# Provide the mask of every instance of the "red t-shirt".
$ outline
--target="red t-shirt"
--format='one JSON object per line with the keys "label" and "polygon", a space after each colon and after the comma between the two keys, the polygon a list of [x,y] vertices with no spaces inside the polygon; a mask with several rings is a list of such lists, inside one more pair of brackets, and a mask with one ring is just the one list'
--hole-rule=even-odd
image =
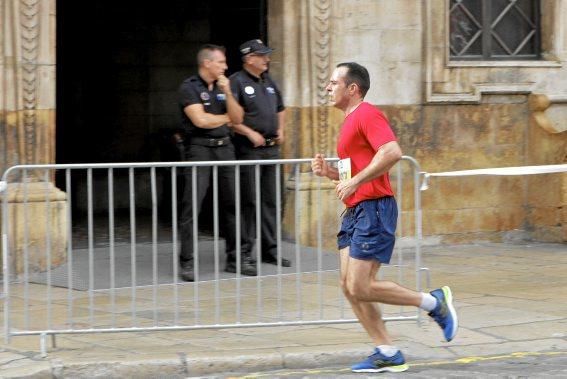
{"label": "red t-shirt", "polygon": [[[397,140],[385,115],[378,108],[364,101],[351,113],[345,119],[341,128],[337,144],[337,152],[340,159],[350,158],[351,172],[352,177],[369,165],[379,148],[386,143]],[[393,195],[388,173],[360,185],[354,194],[344,200],[346,207],[353,207],[361,201]]]}

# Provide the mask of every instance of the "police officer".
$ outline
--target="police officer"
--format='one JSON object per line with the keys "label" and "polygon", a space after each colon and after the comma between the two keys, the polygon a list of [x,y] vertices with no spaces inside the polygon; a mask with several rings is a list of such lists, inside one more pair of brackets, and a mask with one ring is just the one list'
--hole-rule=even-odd
{"label": "police officer", "polygon": [[[285,110],[280,90],[267,72],[269,66],[271,49],[258,39],[244,42],[239,48],[243,59],[243,69],[230,77],[231,84],[234,95],[244,110],[244,118],[242,122],[234,125],[235,134],[234,139],[238,159],[251,160],[280,159],[280,147],[284,139],[284,124]],[[262,165],[260,179],[261,217],[261,253],[262,261],[271,264],[277,264],[277,234],[276,191],[276,169],[274,165]],[[243,225],[243,237],[244,241],[242,251],[251,251],[254,244],[256,228],[256,200],[255,174],[253,166],[243,166],[241,170],[242,174],[244,220]],[[282,258],[280,264],[286,268],[292,265],[288,259]]]}
{"label": "police officer", "polygon": [[[235,160],[235,150],[231,140],[230,124],[240,123],[243,119],[243,111],[232,93],[229,81],[224,74],[227,67],[224,47],[210,44],[202,46],[197,55],[198,67],[198,75],[191,76],[182,83],[179,90],[179,105],[186,134],[185,145],[185,160],[190,161],[218,161]],[[193,206],[197,207],[196,214],[200,212],[203,200],[207,192],[212,174],[212,167],[197,167],[196,204],[192,204],[192,168],[185,169],[185,186],[182,203],[182,211],[180,224],[181,230],[180,274],[183,281],[194,281],[193,239],[198,237],[193,234]],[[234,167],[219,166],[218,171],[219,186],[223,189],[219,193],[220,210],[223,216],[224,235],[226,240],[227,263],[225,271],[236,272],[236,259],[234,183]],[[241,260],[241,273],[245,275],[256,275],[256,267],[244,253]]]}

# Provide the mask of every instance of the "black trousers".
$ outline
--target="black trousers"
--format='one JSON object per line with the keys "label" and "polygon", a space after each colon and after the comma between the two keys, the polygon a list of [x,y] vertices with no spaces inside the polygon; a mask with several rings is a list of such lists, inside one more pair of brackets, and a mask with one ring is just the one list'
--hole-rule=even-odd
{"label": "black trousers", "polygon": [[[235,223],[235,186],[234,167],[224,166],[218,166],[218,186],[220,226],[226,241],[226,253],[229,260],[234,260],[236,252]],[[193,244],[195,236],[193,232],[193,204],[192,200],[193,194],[192,175],[193,167],[189,167],[184,170],[185,184],[183,195],[180,225],[181,246],[180,257],[180,263],[191,263],[194,257]],[[235,160],[235,150],[232,144],[216,147],[209,147],[197,145],[188,145],[185,149],[185,161],[218,161]],[[196,213],[198,217],[213,174],[213,167],[197,167],[196,182]]]}
{"label": "black trousers", "polygon": [[[277,216],[276,207],[277,203],[276,194],[276,165],[262,165],[260,168],[260,211],[261,233],[260,242],[262,256],[277,256]],[[255,166],[241,166],[242,206],[243,211],[242,230],[243,242],[242,251],[252,252],[256,236],[256,191]],[[246,146],[237,146],[237,159],[242,160],[255,160],[280,159],[280,147],[276,145],[275,146],[254,148]]]}

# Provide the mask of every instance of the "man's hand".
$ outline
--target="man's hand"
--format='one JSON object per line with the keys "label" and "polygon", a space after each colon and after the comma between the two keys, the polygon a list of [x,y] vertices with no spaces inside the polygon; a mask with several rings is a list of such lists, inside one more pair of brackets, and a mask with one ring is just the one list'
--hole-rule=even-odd
{"label": "man's hand", "polygon": [[283,133],[280,133],[275,139],[277,145],[281,145],[283,144],[285,139]]}
{"label": "man's hand", "polygon": [[311,167],[313,172],[316,176],[324,177],[328,177],[329,167],[327,163],[323,154],[316,154],[314,158],[311,163]]}
{"label": "man's hand", "polygon": [[351,178],[352,179],[345,180],[338,182],[337,181],[337,185],[335,189],[337,196],[341,201],[343,201],[349,197],[355,192],[359,185],[355,183],[355,181]]}
{"label": "man's hand", "polygon": [[227,95],[231,93],[230,82],[228,78],[224,75],[220,75],[217,80],[217,85],[223,93]]}
{"label": "man's hand", "polygon": [[266,142],[265,139],[262,134],[259,133],[253,130],[246,134],[248,138],[255,148],[257,147],[264,146]]}

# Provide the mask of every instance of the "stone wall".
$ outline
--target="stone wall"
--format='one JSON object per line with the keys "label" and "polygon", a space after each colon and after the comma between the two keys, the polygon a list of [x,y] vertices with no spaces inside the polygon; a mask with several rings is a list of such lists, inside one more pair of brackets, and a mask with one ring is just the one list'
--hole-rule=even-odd
{"label": "stone wall", "polygon": [[[404,153],[417,159],[423,172],[440,172],[482,168],[550,164],[561,162],[567,149],[567,139],[560,134],[549,134],[531,121],[527,95],[510,96],[486,96],[483,105],[434,105],[380,106],[390,120]],[[430,188],[422,193],[424,238],[431,243],[453,243],[477,241],[499,241],[518,238],[557,242],[565,240],[565,209],[566,203],[565,174],[549,174],[538,176],[479,176],[429,179]],[[291,128],[291,138],[301,143],[286,146],[285,154],[291,157],[298,153],[307,154],[311,143],[312,130]],[[402,209],[406,210],[402,228],[406,231],[414,230],[412,186],[404,188]],[[331,188],[324,191],[325,219],[333,218],[340,206],[333,197]],[[309,232],[316,223],[316,201],[302,193],[306,203],[314,208],[303,222]],[[336,135],[341,115],[330,109],[331,119],[330,135]],[[301,121],[301,114],[310,110],[292,107],[290,120]],[[331,222],[325,238],[332,238],[336,230],[336,223]],[[315,184],[306,169],[301,182]],[[293,227],[295,220],[287,220],[289,229]],[[289,208],[288,218],[294,216]]]}
{"label": "stone wall", "polygon": [[[530,111],[526,95],[511,96],[485,96],[482,105],[467,105],[383,106],[384,110],[389,117],[405,154],[415,157],[425,172],[440,172],[456,170],[561,163],[567,148],[567,140],[562,135],[548,133],[530,121]],[[553,241],[563,241],[562,230],[565,221],[562,215],[565,199],[560,189],[566,174],[550,174],[538,176],[482,176],[438,178],[430,179],[430,189],[423,193],[423,232],[426,237],[438,236],[442,242],[460,242],[474,240],[500,240],[508,238],[534,238],[538,240]]]}
{"label": "stone wall", "polygon": [[[562,0],[542,1],[542,35],[543,59],[538,61],[458,62],[448,60],[448,2],[444,0],[419,1],[355,0],[350,1],[316,0],[307,3],[297,0],[271,0],[270,44],[277,48],[273,65],[283,84],[285,100],[289,106],[288,139],[284,152],[286,157],[309,157],[318,151],[335,157],[335,142],[342,115],[326,106],[324,87],[334,66],[342,61],[357,61],[369,68],[372,84],[366,100],[381,107],[390,119],[405,155],[416,157],[424,171],[437,172],[484,168],[567,163],[567,2]],[[433,179],[423,197],[423,233],[428,240],[447,243],[522,238],[550,241],[567,241],[566,190],[567,173],[525,177],[476,177]],[[404,228],[414,228],[409,217]],[[332,236],[334,231],[328,230],[326,236]]]}

